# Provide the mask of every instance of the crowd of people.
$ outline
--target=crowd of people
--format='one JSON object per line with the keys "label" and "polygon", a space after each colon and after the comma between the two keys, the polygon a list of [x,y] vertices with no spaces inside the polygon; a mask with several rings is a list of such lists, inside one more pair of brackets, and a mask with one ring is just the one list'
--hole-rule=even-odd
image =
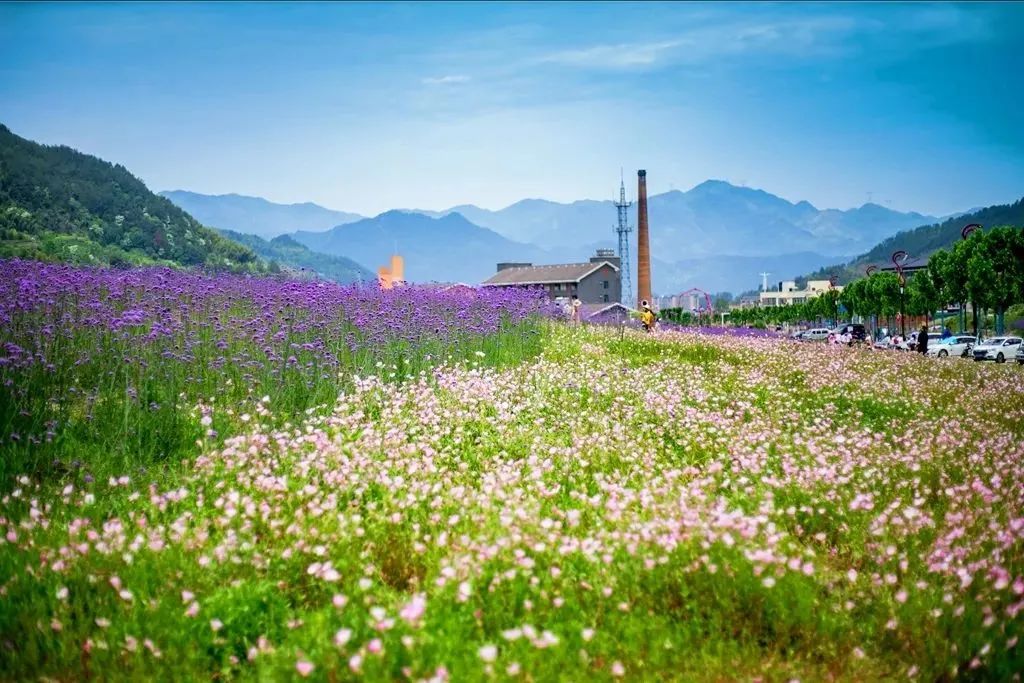
{"label": "crowd of people", "polygon": [[[898,333],[890,334],[886,331],[871,345],[866,338],[857,340],[849,329],[841,333],[830,332],[826,342],[830,344],[853,346],[858,343],[874,348],[915,351],[922,354],[927,354],[929,338],[929,333],[927,325],[923,325],[919,331],[913,332],[905,337]],[[953,335],[951,330],[945,326],[941,335],[942,340]]]}

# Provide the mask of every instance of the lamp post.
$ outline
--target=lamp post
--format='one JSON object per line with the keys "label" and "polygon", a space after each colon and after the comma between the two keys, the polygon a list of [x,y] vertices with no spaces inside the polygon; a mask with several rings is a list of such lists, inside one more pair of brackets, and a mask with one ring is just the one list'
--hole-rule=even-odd
{"label": "lamp post", "polygon": [[904,299],[906,279],[903,270],[903,262],[907,259],[908,255],[906,251],[898,250],[892,254],[891,259],[894,265],[899,279],[900,297],[900,315],[899,313],[900,321],[901,337],[905,337],[905,324]]}
{"label": "lamp post", "polygon": [[[877,313],[872,313],[871,317],[872,327],[872,340],[877,336],[877,324],[878,322],[877,317]],[[865,270],[866,277],[870,278],[873,273],[877,270],[877,267],[873,265],[869,265]]]}
{"label": "lamp post", "polygon": [[[982,224],[973,223],[965,225],[961,232],[962,240],[967,240],[972,233],[983,228]],[[971,304],[972,308],[973,328],[974,335],[977,340],[978,334],[978,318],[976,302],[972,301]],[[964,317],[963,322],[960,326],[962,331],[966,322],[965,313],[961,313]]]}
{"label": "lamp post", "polygon": [[904,304],[905,282],[905,278],[902,272],[899,275],[900,303],[900,321],[901,337],[905,337],[905,323]]}

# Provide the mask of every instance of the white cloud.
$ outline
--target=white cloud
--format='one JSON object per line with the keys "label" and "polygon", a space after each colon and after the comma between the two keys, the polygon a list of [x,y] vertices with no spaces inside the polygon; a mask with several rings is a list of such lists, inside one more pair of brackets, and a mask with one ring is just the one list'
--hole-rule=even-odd
{"label": "white cloud", "polygon": [[422,79],[421,82],[426,85],[448,85],[468,82],[471,78],[466,75],[445,75],[440,77],[427,77]]}
{"label": "white cloud", "polygon": [[541,62],[553,63],[581,67],[608,68],[624,68],[654,64],[668,52],[683,44],[683,40],[671,40],[645,44],[631,44],[599,45],[586,48],[556,52],[541,58]]}
{"label": "white cloud", "polygon": [[865,41],[874,40],[890,41],[901,33],[907,36],[907,49],[961,42],[984,36],[988,28],[987,18],[979,14],[968,15],[957,7],[910,6],[891,13],[885,21],[878,17],[835,14],[820,16],[800,16],[765,20],[735,19],[707,23],[670,34],[664,34],[654,41],[642,43],[599,44],[558,51],[539,56],[534,62],[597,70],[642,69],[669,64],[702,64],[729,57],[776,55],[803,58],[846,56],[867,50]]}

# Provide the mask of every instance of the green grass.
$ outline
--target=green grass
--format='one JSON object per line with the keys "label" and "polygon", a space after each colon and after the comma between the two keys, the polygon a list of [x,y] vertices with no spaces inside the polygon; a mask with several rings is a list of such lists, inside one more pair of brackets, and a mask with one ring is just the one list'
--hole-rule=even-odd
{"label": "green grass", "polygon": [[[843,355],[843,382],[836,382],[826,348],[800,359],[769,341],[657,337],[553,325],[513,330],[454,349],[402,347],[348,360],[344,377],[258,374],[247,383],[230,363],[212,372],[149,358],[150,369],[124,368],[116,357],[54,374],[69,386],[90,386],[95,393],[92,425],[82,424],[88,401],[48,407],[23,395],[23,408],[58,411],[71,430],[44,450],[46,457],[82,458],[84,469],[30,468],[31,477],[15,482],[10,474],[39,460],[10,450],[0,516],[18,539],[0,545],[0,679],[282,680],[296,677],[296,661],[310,661],[315,680],[351,680],[350,657],[362,654],[359,676],[372,680],[427,679],[443,666],[454,680],[611,680],[618,662],[629,680],[837,680],[952,679],[1005,680],[1024,667],[1020,647],[1007,644],[1023,630],[1006,611],[1018,600],[1011,587],[994,589],[987,573],[998,565],[1014,577],[1024,574],[1021,540],[1005,540],[1022,507],[1011,495],[1022,474],[1007,455],[1021,411],[990,412],[1020,380],[1012,368],[964,364],[930,373],[927,359]],[[964,561],[976,564],[971,585],[928,565],[940,537],[959,526]],[[559,641],[545,648],[501,633],[529,625]],[[427,597],[421,624],[407,624],[397,614],[417,592]],[[145,411],[123,398],[126,385],[174,410]],[[68,531],[77,519],[99,533],[84,556],[72,548],[86,536]],[[309,574],[310,563],[330,560],[339,573],[334,584]],[[216,438],[203,437],[198,400],[213,407]],[[958,401],[966,386],[989,386],[969,407]],[[208,369],[219,354],[212,334],[200,349]],[[917,526],[899,512],[910,506],[935,521]],[[902,407],[901,395],[930,395],[930,405]],[[352,630],[351,641],[339,647],[332,641],[339,628]],[[862,492],[874,496],[871,510],[850,504]],[[186,589],[201,607],[195,619],[187,615]],[[497,662],[481,661],[484,645],[498,646]],[[133,596],[127,601],[110,584],[115,575]],[[981,481],[990,495],[955,488]],[[110,486],[106,476],[130,475],[128,485]],[[378,630],[376,608],[395,624]],[[382,641],[383,655],[367,650],[374,637]],[[783,558],[780,565],[757,557],[764,551]],[[83,469],[106,475],[86,484]],[[379,379],[357,386],[354,375]]]}

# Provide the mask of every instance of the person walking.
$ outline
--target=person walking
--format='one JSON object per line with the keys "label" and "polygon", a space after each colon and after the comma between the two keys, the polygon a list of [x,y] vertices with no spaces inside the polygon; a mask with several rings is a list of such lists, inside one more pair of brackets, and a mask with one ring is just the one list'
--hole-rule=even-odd
{"label": "person walking", "polygon": [[920,354],[927,354],[928,336],[928,329],[926,325],[922,325],[921,329],[917,336],[916,349]]}

